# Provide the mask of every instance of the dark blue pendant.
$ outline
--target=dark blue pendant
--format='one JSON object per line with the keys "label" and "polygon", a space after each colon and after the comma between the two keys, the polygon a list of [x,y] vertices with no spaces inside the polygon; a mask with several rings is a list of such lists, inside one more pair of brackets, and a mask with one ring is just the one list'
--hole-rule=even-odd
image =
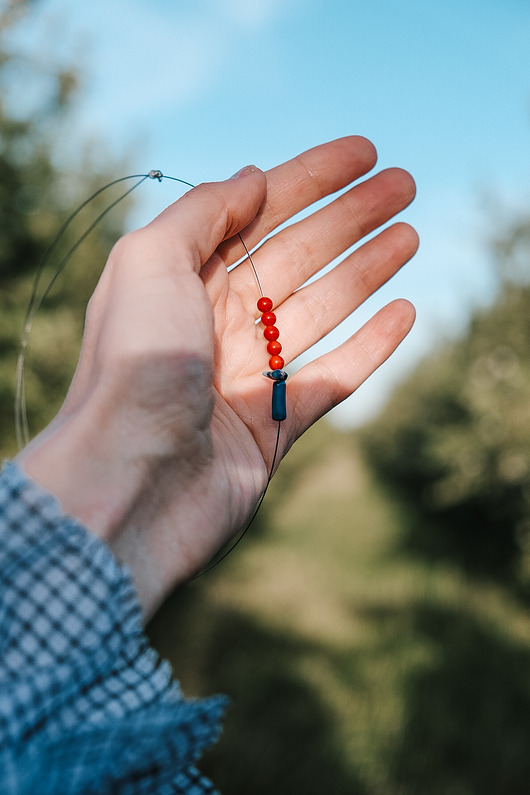
{"label": "dark blue pendant", "polygon": [[272,419],[276,421],[282,421],[286,419],[286,382],[275,380],[273,384],[272,393]]}

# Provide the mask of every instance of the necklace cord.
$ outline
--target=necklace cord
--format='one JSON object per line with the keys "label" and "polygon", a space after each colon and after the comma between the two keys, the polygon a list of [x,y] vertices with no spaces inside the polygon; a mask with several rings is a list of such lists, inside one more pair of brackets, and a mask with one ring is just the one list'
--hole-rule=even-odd
{"label": "necklace cord", "polygon": [[221,551],[207,566],[192,577],[192,581],[200,577],[213,569],[227,557],[238,545],[252,525],[261,507],[266,495],[273,476],[275,464],[279,447],[281,424],[278,420],[275,448],[266,484],[262,493],[251,515],[246,524],[235,539],[227,549]]}
{"label": "necklace cord", "polygon": [[[108,213],[148,179],[156,179],[160,182],[165,179],[180,183],[191,188],[196,187],[191,183],[182,179],[162,174],[159,170],[153,170],[146,174],[135,174],[113,180],[100,188],[79,205],[65,221],[47,250],[35,275],[22,331],[16,370],[15,401],[15,429],[17,444],[20,450],[29,443],[30,437],[26,405],[25,380],[25,361],[29,338],[34,320],[55,283],[77,250]],[[60,261],[40,297],[39,288],[44,271],[61,239],[77,216],[100,195],[116,185],[136,178],[136,183],[121,194],[102,211],[76,241]],[[236,538],[227,549],[221,551],[205,568],[193,576],[192,581],[212,570],[232,552],[246,534],[253,523],[262,505],[272,478],[279,448],[281,421],[279,419],[274,451],[265,487],[249,519]],[[250,251],[239,231],[237,235],[244,249],[255,278],[261,297],[265,295]]]}
{"label": "necklace cord", "polygon": [[[101,221],[111,210],[147,179],[149,175],[131,175],[114,180],[96,191],[89,197],[67,218],[46,252],[33,280],[32,290],[24,322],[16,368],[15,407],[15,429],[17,444],[20,450],[28,443],[30,437],[27,417],[25,391],[25,358],[29,337],[34,320],[42,305],[56,281],[78,248]],[[43,292],[39,298],[38,291],[43,273],[54,251],[65,233],[80,212],[105,191],[118,184],[131,179],[140,179],[137,183],[121,195],[106,208],[98,216],[70,249],[60,262]]]}

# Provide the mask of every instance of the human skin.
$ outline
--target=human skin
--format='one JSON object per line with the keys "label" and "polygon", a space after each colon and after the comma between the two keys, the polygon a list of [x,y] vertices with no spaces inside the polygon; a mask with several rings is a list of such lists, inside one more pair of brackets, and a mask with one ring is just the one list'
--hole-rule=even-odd
{"label": "human skin", "polygon": [[[347,137],[316,147],[265,173],[251,165],[227,181],[195,187],[143,228],[125,236],[115,244],[88,308],[80,361],[65,403],[54,421],[20,453],[17,460],[29,476],[58,496],[65,510],[107,542],[120,560],[130,566],[147,620],[172,589],[198,572],[245,522],[267,482],[277,431],[270,412],[271,383],[260,374],[269,362],[255,304],[260,295],[249,262],[228,270],[244,253],[238,231],[252,253],[264,293],[272,298],[286,363],[291,362],[341,322],[409,260],[419,245],[416,232],[404,222],[387,226],[318,279],[303,287],[308,279],[405,208],[416,194],[412,177],[402,169],[388,169],[359,182],[376,164],[374,145],[362,137]],[[311,424],[351,394],[396,348],[414,324],[414,309],[407,300],[391,302],[340,346],[305,365],[288,379],[288,418],[281,424],[278,461]],[[348,189],[300,220],[269,235],[302,210],[349,185]]]}

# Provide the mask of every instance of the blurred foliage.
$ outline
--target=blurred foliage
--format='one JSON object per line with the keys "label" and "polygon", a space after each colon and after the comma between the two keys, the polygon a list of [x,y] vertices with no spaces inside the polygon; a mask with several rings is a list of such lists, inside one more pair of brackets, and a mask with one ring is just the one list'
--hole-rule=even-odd
{"label": "blurred foliage", "polygon": [[345,435],[320,422],[296,444],[273,481],[257,523],[234,554],[212,573],[173,595],[149,627],[155,645],[173,662],[187,694],[228,693],[234,700],[220,744],[200,765],[226,793],[346,793],[360,795],[522,795],[527,792],[530,769],[527,728],[530,720],[530,620],[526,602],[530,548],[530,284],[526,280],[530,223],[515,221],[491,246],[501,279],[495,303],[475,313],[463,337],[440,346],[394,394],[383,414],[367,427]]}
{"label": "blurred foliage", "polygon": [[[493,249],[503,284],[495,305],[474,315],[466,336],[433,354],[394,396],[384,414],[361,434],[343,434],[320,422],[292,449],[276,475],[258,518],[236,551],[216,569],[173,595],[148,627],[156,647],[172,661],[187,695],[227,692],[233,700],[221,742],[200,764],[225,793],[343,795],[524,795],[530,778],[527,728],[530,721],[530,616],[512,586],[525,587],[530,567],[529,358],[530,291],[528,263],[530,224],[523,217],[495,241]],[[50,243],[73,207],[109,178],[93,168],[89,151],[67,168],[57,157],[57,136],[68,123],[80,75],[45,58],[9,50],[5,34],[23,21],[38,0],[17,0],[0,9],[0,429],[4,455],[13,451],[13,398],[16,357],[33,276]],[[60,405],[76,360],[85,304],[111,244],[121,231],[123,208],[95,232],[58,281],[39,315],[30,342],[27,378],[30,428],[37,431]],[[91,221],[80,216],[64,239],[66,252]],[[39,103],[18,107],[33,76],[39,83]]]}
{"label": "blurred foliage", "polygon": [[528,726],[530,719],[530,617],[527,609],[503,586],[466,575],[448,560],[412,557],[401,542],[411,518],[366,464],[355,435],[340,433],[321,421],[295,445],[273,479],[256,534],[252,528],[234,553],[213,571],[174,593],[148,628],[155,645],[173,664],[187,696],[226,692],[232,699],[221,741],[199,764],[226,795],[287,795],[297,791],[309,795],[488,795],[525,795],[529,781]]}
{"label": "blurred foliage", "polygon": [[[108,175],[97,174],[87,147],[80,155],[75,165],[65,165],[57,157],[57,139],[68,129],[69,115],[74,107],[79,77],[74,67],[54,66],[53,53],[28,53],[13,45],[9,34],[25,22],[38,0],[18,0],[0,8],[0,456],[10,455],[15,452],[13,409],[16,362],[25,315],[31,293],[33,278],[58,230],[76,205],[108,180]],[[101,224],[71,262],[65,274],[57,282],[40,312],[33,330],[27,356],[26,392],[30,429],[35,433],[54,415],[63,400],[77,360],[86,303],[94,287],[111,244],[121,233],[125,208],[120,208]],[[61,259],[109,200],[107,196],[95,202],[89,213],[80,215],[68,230],[43,274],[42,284],[46,285]],[[122,165],[112,164],[119,172]],[[39,91],[31,91],[38,84]]]}
{"label": "blurred foliage", "polygon": [[464,336],[429,356],[397,390],[382,415],[362,433],[366,454],[384,482],[404,499],[412,515],[407,541],[411,549],[433,556],[446,555],[471,573],[502,580],[521,590],[528,590],[530,577],[530,218],[516,221],[492,244],[497,269],[502,278],[500,293],[492,305],[475,313]]}

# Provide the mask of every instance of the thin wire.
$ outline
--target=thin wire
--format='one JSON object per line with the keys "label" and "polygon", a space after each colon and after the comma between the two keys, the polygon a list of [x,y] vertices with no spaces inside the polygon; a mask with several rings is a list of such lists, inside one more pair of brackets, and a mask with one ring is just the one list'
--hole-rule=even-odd
{"label": "thin wire", "polygon": [[[258,288],[262,298],[264,294],[257,270],[253,261],[252,256],[241,234],[238,231],[237,235],[244,249],[256,280]],[[167,179],[177,181],[189,186],[192,188],[196,186],[184,180],[162,174],[160,171],[160,175],[159,179]]]}
{"label": "thin wire", "polygon": [[[16,373],[15,402],[15,428],[17,444],[20,449],[29,442],[29,430],[27,418],[25,390],[25,361],[28,342],[34,319],[57,279],[64,269],[77,249],[107,214],[120,202],[147,179],[149,175],[132,175],[114,180],[96,191],[81,204],[66,220],[48,249],[36,273],[22,331]],[[71,224],[81,211],[102,193],[115,185],[130,179],[140,179],[136,184],[125,192],[113,202],[101,213],[62,259],[56,269],[50,281],[39,298],[38,291],[43,273],[56,247]]]}
{"label": "thin wire", "polygon": [[264,297],[264,293],[262,287],[259,277],[250,252],[245,243],[240,233],[238,232],[238,236],[244,248],[255,277],[261,296]]}
{"label": "thin wire", "polygon": [[[29,338],[34,320],[56,281],[80,246],[108,213],[143,183],[148,178],[161,180],[166,179],[194,188],[194,184],[182,179],[166,175],[159,171],[154,170],[146,174],[136,174],[115,179],[97,190],[82,203],[76,209],[65,221],[45,254],[35,276],[22,332],[16,371],[15,412],[15,427],[17,443],[20,449],[28,443],[30,438],[26,406],[25,383],[25,359]],[[40,297],[38,293],[43,272],[62,237],[80,212],[99,196],[112,187],[132,179],[138,179],[136,183],[113,201],[101,212],[69,250],[59,263]],[[281,420],[278,425],[274,452],[266,484],[250,518],[233,543],[204,569],[197,573],[192,579],[196,579],[211,570],[226,558],[235,548],[246,534],[258,514],[271,482],[278,453],[281,427]],[[250,251],[239,231],[237,235],[244,249],[253,272],[261,297],[265,295]]]}
{"label": "thin wire", "polygon": [[[20,449],[28,443],[30,438],[26,407],[25,382],[25,362],[27,345],[33,322],[42,305],[56,281],[78,248],[109,212],[142,184],[147,178],[162,180],[163,178],[178,182],[192,188],[196,187],[191,183],[182,179],[164,175],[158,171],[152,171],[147,174],[133,174],[113,180],[97,190],[76,208],[63,224],[46,252],[34,278],[31,294],[22,332],[16,371],[15,400],[15,429],[17,444]],[[38,298],[38,291],[43,273],[62,237],[80,212],[104,192],[116,185],[136,178],[138,182],[118,197],[101,212],[61,260],[48,284],[42,294]]]}
{"label": "thin wire", "polygon": [[[16,371],[15,398],[15,431],[17,444],[20,449],[28,444],[30,437],[26,406],[25,379],[25,363],[27,346],[34,319],[58,278],[78,248],[109,212],[142,184],[148,178],[161,180],[166,179],[194,188],[194,184],[181,178],[165,175],[159,171],[153,170],[147,174],[138,174],[130,175],[113,180],[100,188],[79,205],[63,224],[45,254],[35,276],[22,332]],[[56,247],[71,224],[83,209],[104,192],[116,185],[132,179],[138,179],[138,182],[118,197],[104,210],[97,217],[61,260],[43,293],[38,298],[38,291],[43,273]],[[260,280],[250,252],[240,232],[236,233],[243,246],[252,269],[260,294],[264,295]]]}
{"label": "thin wire", "polygon": [[[178,182],[192,188],[197,186],[185,180],[171,176],[165,175],[161,172],[157,172],[154,177],[160,181],[165,179]],[[149,176],[156,172],[150,172]]]}
{"label": "thin wire", "polygon": [[232,544],[226,550],[219,553],[208,566],[200,571],[190,579],[194,580],[210,571],[223,561],[236,547],[245,535],[253,523],[258,513],[265,498],[267,491],[272,479],[279,446],[281,425],[281,421],[278,421],[276,440],[274,452],[266,484],[261,496],[258,501],[252,514],[243,529]]}

